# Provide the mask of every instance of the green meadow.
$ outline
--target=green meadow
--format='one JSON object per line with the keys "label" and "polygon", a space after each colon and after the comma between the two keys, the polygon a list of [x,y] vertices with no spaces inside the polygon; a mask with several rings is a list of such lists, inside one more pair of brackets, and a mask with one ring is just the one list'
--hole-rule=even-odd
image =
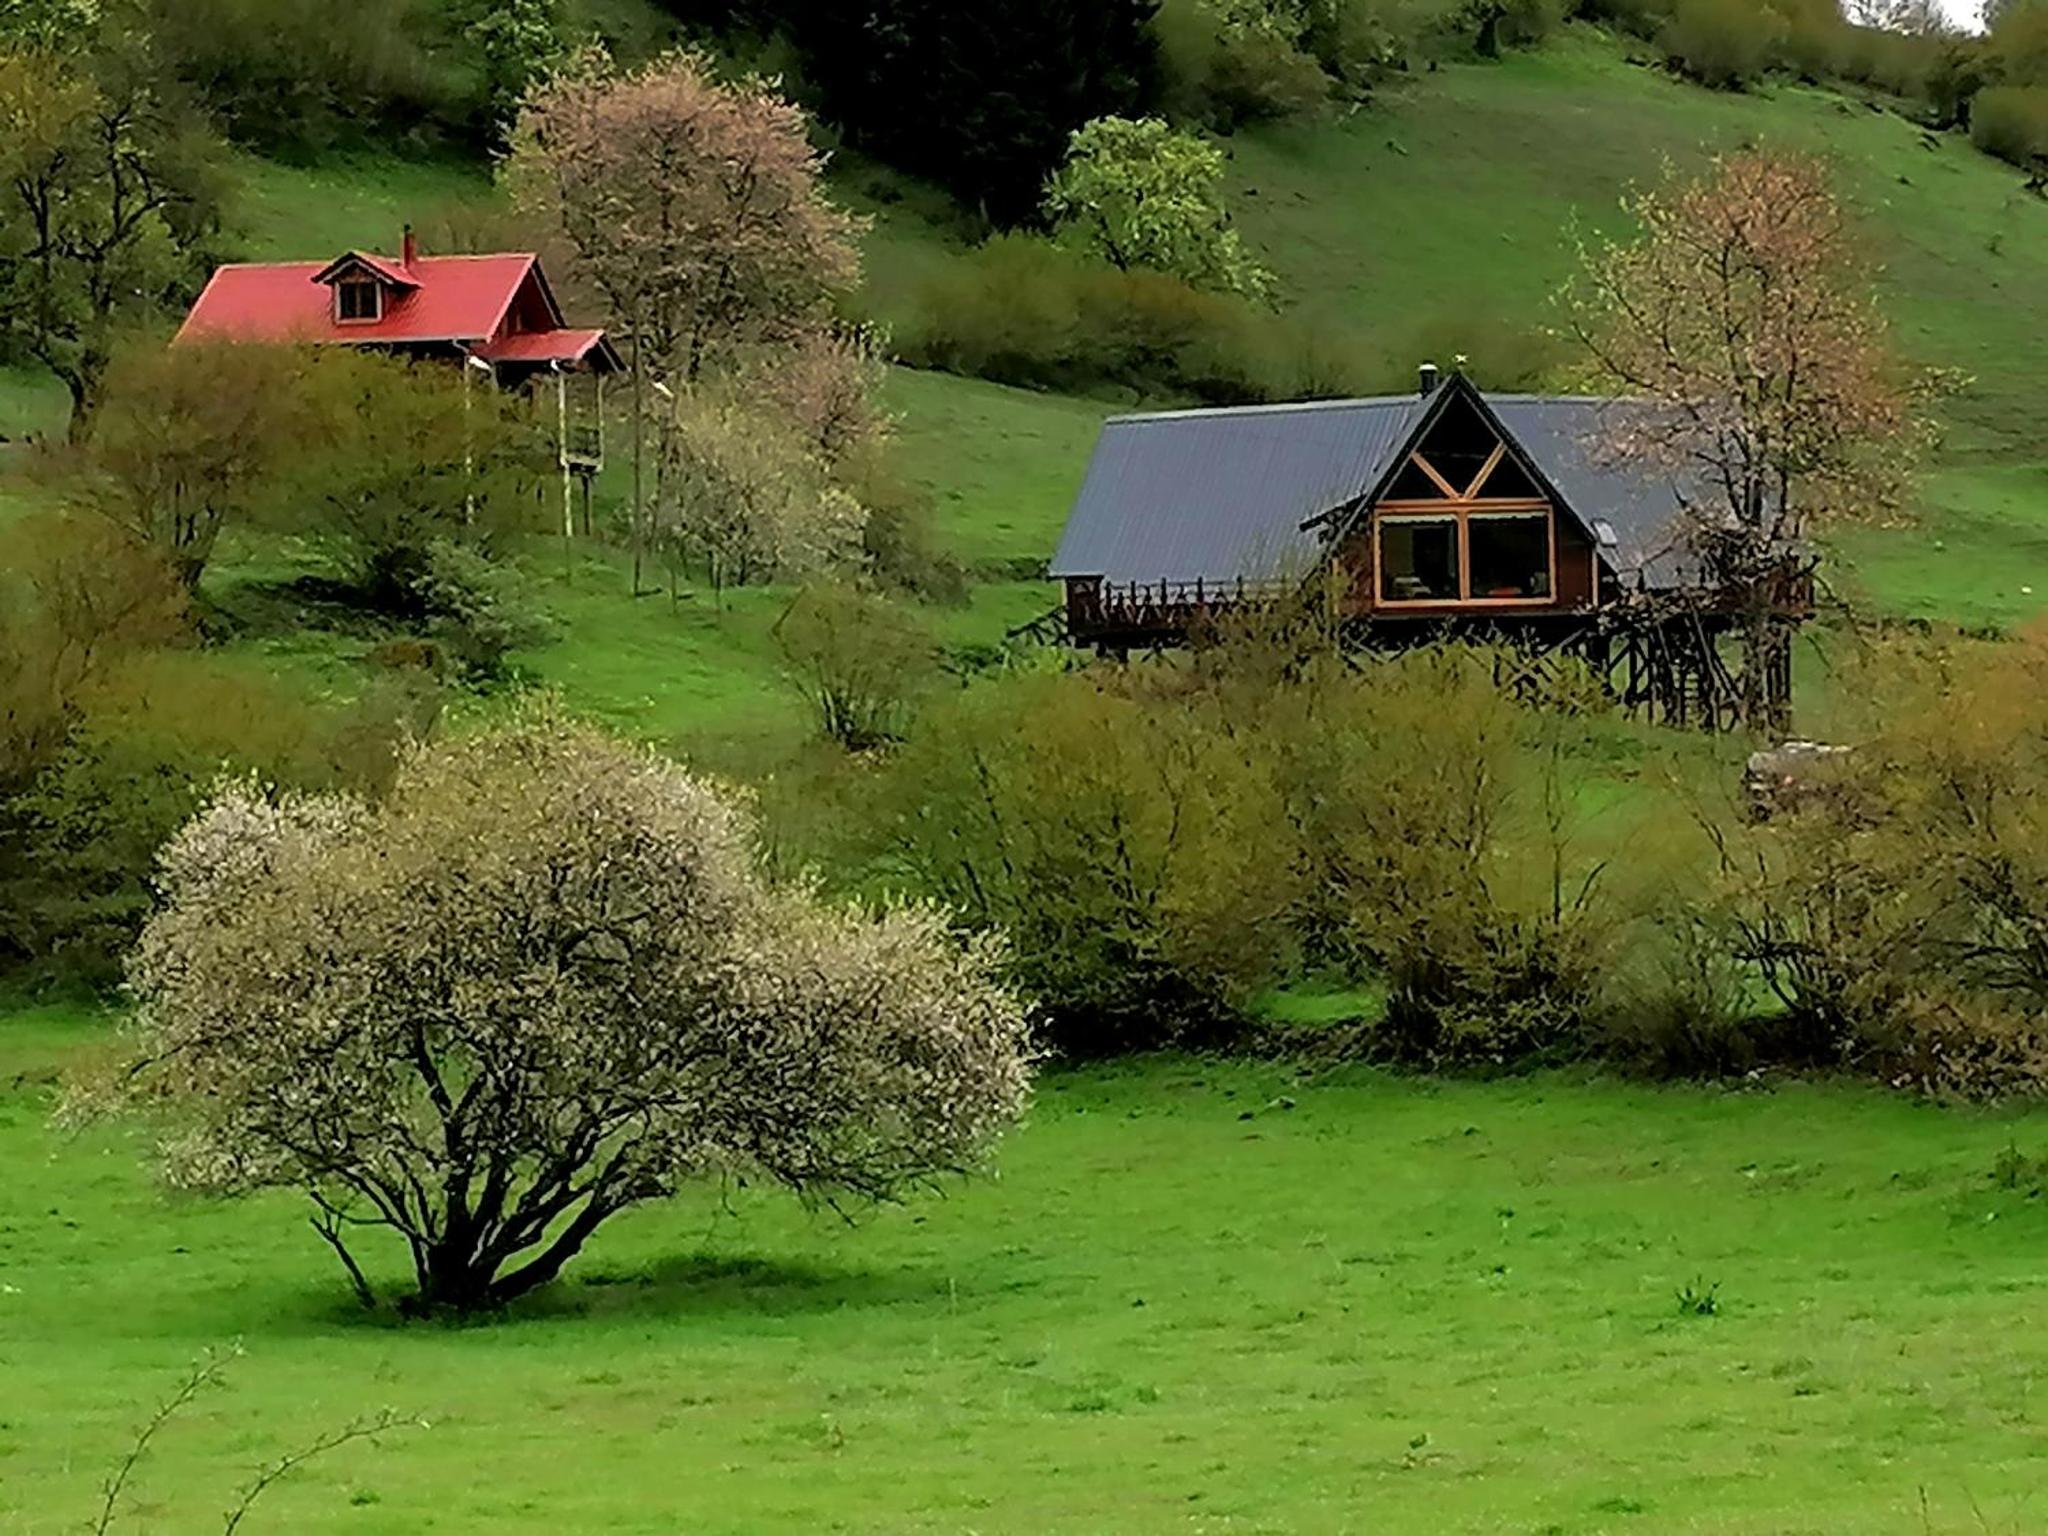
{"label": "green meadow", "polygon": [[[365,1319],[290,1196],[219,1205],[171,1199],[149,1181],[146,1133],[53,1127],[56,1085],[111,1026],[78,1006],[0,1004],[0,1533],[45,1536],[91,1528],[102,1481],[195,1356],[237,1342],[246,1356],[165,1431],[135,1472],[132,1531],[205,1532],[254,1466],[381,1407],[422,1423],[324,1459],[276,1487],[248,1528],[307,1536],[752,1533],[1477,1533],[1941,1536],[2048,1528],[2041,1281],[2048,1272],[2048,1115],[1951,1110],[1834,1082],[1656,1087],[1561,1074],[1495,1081],[1420,1080],[1349,1067],[1165,1057],[1046,1075],[1027,1124],[1002,1146],[996,1174],[846,1223],[758,1189],[713,1190],[609,1225],[562,1284],[496,1325],[464,1328]],[[1552,357],[1550,297],[1572,269],[1575,234],[1619,231],[1627,187],[1742,141],[1795,143],[1836,157],[1905,352],[1961,376],[1913,526],[1842,532],[1830,580],[1871,612],[2010,630],[2048,612],[2048,207],[2007,167],[1850,94],[1784,84],[1741,96],[1684,86],[1579,25],[1542,50],[1419,74],[1358,110],[1230,141],[1240,224],[1301,314],[1348,327],[1397,389],[1421,356]],[[588,714],[726,771],[761,778],[800,757],[812,728],[774,644],[784,590],[631,594],[616,553],[538,540],[521,563],[549,636],[516,660]],[[941,540],[971,575],[969,600],[925,615],[943,642],[990,645],[1058,600],[1034,570],[1051,553],[1104,416],[1165,401],[1057,396],[898,368],[887,383],[901,473],[930,496]],[[483,167],[360,157],[290,166],[240,157],[225,244],[253,260],[376,247],[493,195]],[[327,695],[362,687],[373,641],[309,626],[281,592],[311,557],[267,535],[236,534],[207,580],[239,662]],[[849,160],[842,185],[870,214],[871,309],[909,325],[921,283],[966,252],[928,196]],[[62,431],[64,392],[27,368],[0,369],[0,440]],[[1349,1017],[1355,998],[1278,997],[1271,1014],[1306,1030]],[[0,452],[0,521],[39,502]],[[621,502],[625,468],[612,464],[599,500]]]}
{"label": "green meadow", "polygon": [[1763,1091],[1636,1087],[1564,1077],[1436,1084],[1370,1073],[1172,1058],[1049,1076],[993,1178],[884,1210],[853,1227],[752,1190],[711,1193],[609,1227],[565,1283],[507,1321],[473,1329],[365,1321],[289,1196],[232,1205],[169,1203],[137,1169],[140,1137],[96,1132],[71,1140],[46,1124],[51,1077],[102,1024],[43,1009],[0,1025],[0,1154],[17,1175],[0,1187],[0,1529],[32,1536],[77,1530],[140,1419],[203,1349],[238,1340],[246,1356],[163,1435],[135,1476],[140,1530],[199,1531],[252,1465],[386,1406],[423,1423],[323,1460],[276,1488],[251,1526],[294,1533],[767,1532],[1468,1532],[1957,1533],[2040,1529],[2044,1446],[2036,1398],[2048,1351],[2037,1320],[2048,1199],[1993,1177],[2006,1151],[2048,1152],[2048,1119],[1949,1112],[1857,1087],[1810,1084]]}

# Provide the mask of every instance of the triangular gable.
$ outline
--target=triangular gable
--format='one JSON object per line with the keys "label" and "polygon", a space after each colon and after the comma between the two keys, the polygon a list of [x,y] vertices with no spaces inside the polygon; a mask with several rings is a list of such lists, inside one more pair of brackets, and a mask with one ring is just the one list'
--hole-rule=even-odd
{"label": "triangular gable", "polygon": [[525,277],[508,302],[504,313],[499,316],[500,327],[523,292],[531,285],[545,305],[552,327],[561,328],[566,325],[564,312],[553,292],[538,257],[529,257],[529,263]]}
{"label": "triangular gable", "polygon": [[365,252],[351,251],[345,253],[312,277],[313,283],[332,284],[356,272],[392,287],[409,290],[419,287],[418,281],[400,266]]}
{"label": "triangular gable", "polygon": [[1359,520],[1382,502],[1453,403],[1460,400],[1475,410],[1483,423],[1497,436],[1509,459],[1538,489],[1541,495],[1575,526],[1587,541],[1604,550],[1605,544],[1490,405],[1483,394],[1464,374],[1452,374],[1438,389],[1395,452],[1388,459],[1367,491],[1348,506],[1347,515],[1330,523],[1329,542],[1333,547],[1355,533]]}

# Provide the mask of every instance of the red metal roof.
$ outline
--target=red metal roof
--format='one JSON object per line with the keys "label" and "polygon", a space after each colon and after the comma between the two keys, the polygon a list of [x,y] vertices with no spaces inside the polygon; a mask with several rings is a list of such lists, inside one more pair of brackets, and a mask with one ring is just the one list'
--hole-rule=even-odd
{"label": "red metal roof", "polygon": [[387,292],[383,317],[375,322],[342,324],[335,319],[332,289],[318,279],[337,264],[313,262],[225,266],[216,271],[180,330],[179,339],[217,339],[242,341],[379,343],[480,342],[496,337],[523,285],[532,277],[559,325],[560,317],[531,252],[511,254],[417,258],[409,269],[388,257],[364,258],[405,273],[416,288]]}
{"label": "red metal roof", "polygon": [[480,344],[473,349],[476,356],[493,363],[510,363],[581,362],[592,350],[604,346],[605,332],[595,329],[559,329],[551,331],[517,333]]}

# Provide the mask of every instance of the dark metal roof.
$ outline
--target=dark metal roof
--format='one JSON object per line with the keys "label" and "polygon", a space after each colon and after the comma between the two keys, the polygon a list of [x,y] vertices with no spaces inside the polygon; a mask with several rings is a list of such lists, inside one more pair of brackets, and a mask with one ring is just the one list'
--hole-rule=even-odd
{"label": "dark metal roof", "polygon": [[[1296,577],[1311,568],[1322,552],[1325,529],[1302,526],[1364,495],[1380,480],[1440,395],[1121,416],[1107,422],[1050,569],[1053,577],[1098,576],[1113,584],[1258,581]],[[1675,549],[1671,531],[1679,500],[1673,486],[1597,460],[1593,449],[1606,411],[1624,408],[1593,398],[1485,394],[1498,419],[1601,544],[1603,556],[1618,575],[1665,587],[1683,581],[1688,563]]]}
{"label": "dark metal roof", "polygon": [[1679,492],[1672,481],[1602,461],[1596,449],[1613,412],[1631,409],[1627,404],[1585,397],[1486,396],[1500,420],[1542,470],[1572,510],[1598,536],[1602,522],[1614,531],[1615,542],[1601,551],[1616,574],[1626,578],[1640,577],[1647,586],[1660,589],[1684,584],[1696,573],[1696,564],[1683,549],[1678,534]]}
{"label": "dark metal roof", "polygon": [[1406,436],[1427,402],[1413,396],[1383,399],[1121,416],[1107,422],[1050,570],[1053,576],[1100,576],[1113,583],[1258,581],[1305,574],[1320,553],[1321,535],[1301,525],[1359,495]]}

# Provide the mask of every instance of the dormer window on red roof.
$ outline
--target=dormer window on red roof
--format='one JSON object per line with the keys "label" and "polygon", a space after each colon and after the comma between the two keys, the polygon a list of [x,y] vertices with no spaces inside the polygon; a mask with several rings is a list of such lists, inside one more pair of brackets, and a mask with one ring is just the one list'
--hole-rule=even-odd
{"label": "dormer window on red roof", "polygon": [[381,284],[367,277],[349,277],[335,283],[336,318],[341,323],[374,323],[383,317],[383,292]]}

